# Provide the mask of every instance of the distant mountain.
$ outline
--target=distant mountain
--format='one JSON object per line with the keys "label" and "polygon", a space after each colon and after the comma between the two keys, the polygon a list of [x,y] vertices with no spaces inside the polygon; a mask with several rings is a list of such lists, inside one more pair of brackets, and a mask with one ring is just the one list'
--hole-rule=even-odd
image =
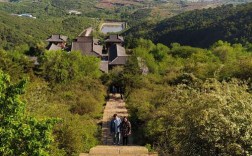
{"label": "distant mountain", "polygon": [[224,40],[232,43],[237,42],[241,43],[252,42],[252,3],[247,3],[249,4],[237,5],[238,6],[228,5],[219,7],[212,9],[213,8],[207,9],[190,11],[164,20],[158,23],[154,23],[149,21],[146,21],[128,30],[128,31],[124,33],[130,37],[141,38],[139,37],[150,39],[155,42],[159,42],[168,45],[171,43],[177,42],[184,45],[188,45],[200,47],[208,47],[218,40]]}

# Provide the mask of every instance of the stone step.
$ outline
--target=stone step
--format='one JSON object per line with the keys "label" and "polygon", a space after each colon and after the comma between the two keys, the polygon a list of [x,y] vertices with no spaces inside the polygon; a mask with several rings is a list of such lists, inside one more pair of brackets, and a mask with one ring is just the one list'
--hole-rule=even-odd
{"label": "stone step", "polygon": [[156,153],[142,154],[116,154],[114,155],[115,154],[110,155],[112,154],[107,155],[109,154],[94,154],[82,153],[78,156],[158,156],[158,154]]}
{"label": "stone step", "polygon": [[82,156],[150,156],[147,154],[88,154],[86,155],[79,155]]}
{"label": "stone step", "polygon": [[78,156],[89,156],[89,154],[87,153],[82,153]]}
{"label": "stone step", "polygon": [[109,155],[128,154],[134,155],[139,154],[148,154],[148,149],[144,147],[138,146],[97,146],[95,147],[90,149],[89,155],[90,154],[105,154]]}

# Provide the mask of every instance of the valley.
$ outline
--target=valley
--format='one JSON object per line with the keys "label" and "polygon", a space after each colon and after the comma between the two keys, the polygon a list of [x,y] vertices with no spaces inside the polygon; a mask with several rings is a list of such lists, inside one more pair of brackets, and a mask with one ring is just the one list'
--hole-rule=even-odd
{"label": "valley", "polygon": [[245,156],[252,155],[252,7],[251,0],[0,0],[0,156],[34,155],[39,156],[78,156],[103,155],[188,156]]}

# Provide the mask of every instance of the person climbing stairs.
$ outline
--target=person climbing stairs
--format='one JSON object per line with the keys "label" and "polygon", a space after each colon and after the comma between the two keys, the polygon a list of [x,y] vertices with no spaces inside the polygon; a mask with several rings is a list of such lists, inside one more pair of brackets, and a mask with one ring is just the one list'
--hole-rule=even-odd
{"label": "person climbing stairs", "polygon": [[81,153],[80,156],[158,156],[157,152],[153,154],[149,153],[147,148],[143,146],[137,146],[133,145],[132,137],[130,135],[129,141],[129,145],[127,146],[123,146],[113,145],[113,136],[111,136],[110,131],[110,123],[114,114],[117,114],[119,118],[120,117],[128,117],[129,115],[125,105],[125,103],[123,99],[122,100],[120,94],[110,94],[110,97],[106,104],[103,115],[102,124],[102,145],[99,145],[90,149],[89,153]]}

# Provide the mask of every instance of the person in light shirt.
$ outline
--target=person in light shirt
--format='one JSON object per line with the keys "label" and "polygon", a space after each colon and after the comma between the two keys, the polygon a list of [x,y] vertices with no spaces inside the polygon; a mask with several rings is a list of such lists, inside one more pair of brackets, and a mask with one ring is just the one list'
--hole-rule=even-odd
{"label": "person in light shirt", "polygon": [[110,124],[110,131],[113,137],[113,144],[115,145],[117,145],[115,144],[120,145],[121,137],[120,129],[120,125],[122,121],[121,120],[117,115],[118,114],[114,114]]}

